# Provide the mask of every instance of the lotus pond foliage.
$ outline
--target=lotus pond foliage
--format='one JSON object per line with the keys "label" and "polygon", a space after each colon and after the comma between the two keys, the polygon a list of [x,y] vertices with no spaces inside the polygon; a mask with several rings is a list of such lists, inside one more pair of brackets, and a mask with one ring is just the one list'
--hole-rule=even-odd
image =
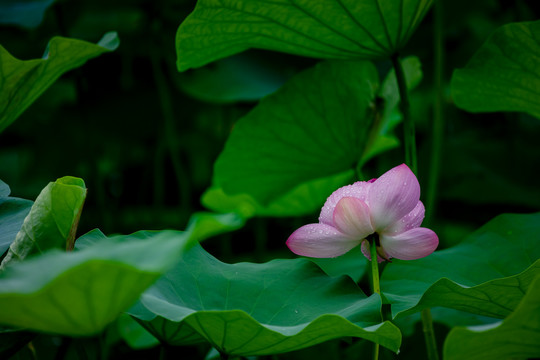
{"label": "lotus pond foliage", "polygon": [[14,0],[0,3],[0,358],[11,359],[430,359],[531,359],[540,358],[540,190],[537,179],[540,154],[540,13],[530,2],[418,0],[178,0],[115,2],[96,1]]}

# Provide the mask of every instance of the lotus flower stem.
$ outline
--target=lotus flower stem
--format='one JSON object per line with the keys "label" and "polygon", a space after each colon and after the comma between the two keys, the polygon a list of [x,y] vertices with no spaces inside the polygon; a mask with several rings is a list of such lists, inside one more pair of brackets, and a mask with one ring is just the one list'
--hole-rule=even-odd
{"label": "lotus flower stem", "polygon": [[[406,164],[410,167],[413,173],[417,174],[417,160],[416,151],[415,130],[414,121],[411,116],[406,81],[402,65],[398,54],[396,53],[391,58],[396,75],[400,97],[400,109],[402,113],[404,125],[404,139]],[[422,310],[422,320],[428,356],[428,360],[439,360],[436,344],[433,325],[430,310],[429,308]]]}
{"label": "lotus flower stem", "polygon": [[[380,288],[379,273],[377,257],[378,256],[377,251],[377,245],[375,239],[372,239],[370,246],[371,266],[373,293],[381,294]],[[379,344],[374,342],[373,360],[378,360],[379,350]]]}
{"label": "lotus flower stem", "polygon": [[378,294],[380,295],[381,294],[379,277],[379,272],[377,258],[378,254],[377,253],[377,246],[375,241],[373,240],[370,245],[371,264],[372,276],[373,292]]}
{"label": "lotus flower stem", "polygon": [[430,309],[429,308],[422,310],[421,315],[423,327],[424,336],[426,344],[428,359],[431,360],[439,360],[439,358],[435,336],[431,314]]}

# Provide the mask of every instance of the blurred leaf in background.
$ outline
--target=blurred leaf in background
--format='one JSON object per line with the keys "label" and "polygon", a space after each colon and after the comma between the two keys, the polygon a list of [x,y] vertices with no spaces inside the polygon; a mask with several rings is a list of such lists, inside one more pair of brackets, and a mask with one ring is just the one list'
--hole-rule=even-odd
{"label": "blurred leaf in background", "polygon": [[524,111],[540,119],[540,72],[537,61],[540,57],[540,21],[530,22],[508,24],[496,30],[469,61],[466,67],[455,71],[452,80],[452,94],[457,106],[472,112]]}
{"label": "blurred leaf in background", "polygon": [[52,5],[55,0],[3,0],[0,4],[0,25],[16,25],[25,28],[33,29],[39,26],[43,20],[45,11]]}
{"label": "blurred leaf in background", "polygon": [[65,72],[84,64],[87,60],[106,52],[115,50],[119,44],[117,33],[106,33],[97,45],[79,40],[56,37],[51,40],[42,59],[22,61],[12,57],[0,44],[0,133],[8,126],[39,96],[60,76]]}

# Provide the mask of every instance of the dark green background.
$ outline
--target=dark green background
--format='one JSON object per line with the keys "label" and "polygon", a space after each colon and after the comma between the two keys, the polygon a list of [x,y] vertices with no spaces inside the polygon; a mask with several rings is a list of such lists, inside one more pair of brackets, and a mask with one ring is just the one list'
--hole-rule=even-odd
{"label": "dark green background", "polygon": [[[178,26],[194,7],[195,1],[57,1],[46,11],[42,24],[32,29],[0,24],[0,43],[18,59],[41,58],[49,39],[58,35],[96,42],[108,31],[118,31],[120,47],[61,77],[18,119],[0,135],[0,178],[11,186],[13,196],[34,200],[46,183],[66,175],[84,178],[88,194],[79,229],[79,235],[98,227],[105,233],[129,233],[142,229],[184,229],[191,213],[203,209],[199,197],[211,184],[213,164],[222,148],[235,121],[256,104],[250,101],[219,103],[193,97],[189,79],[197,74],[193,71],[182,74],[176,72],[174,38]],[[538,19],[539,12],[530,7],[531,1],[458,0],[444,2],[444,33],[445,125],[441,179],[433,227],[441,236],[441,249],[460,241],[462,236],[500,213],[537,211],[540,207],[537,170],[540,157],[540,122],[524,113],[468,114],[453,106],[448,84],[453,70],[464,66],[490,33],[505,23]],[[289,234],[300,225],[315,221],[317,213],[302,219],[251,219],[243,230],[205,243],[222,260],[260,260],[293,256],[283,245]],[[411,39],[402,55],[417,55],[423,64],[424,80],[411,95],[412,112],[416,122],[421,185],[426,183],[430,151],[431,116],[433,100],[433,16],[430,12]],[[241,58],[255,64],[266,84],[263,88],[271,90],[293,74],[314,64],[315,60],[262,51],[250,51]],[[366,166],[365,173],[374,177],[403,161],[401,148],[371,160]],[[212,79],[207,92],[242,77],[242,66],[236,72]],[[302,352],[320,354],[344,343],[332,342]],[[375,64],[382,75],[390,68],[390,61]],[[202,357],[200,348],[183,348],[182,352]],[[405,340],[402,353],[417,342]],[[130,353],[125,345],[118,350],[118,356]],[[346,351],[361,351],[362,341]],[[296,358],[294,352],[281,358]]]}

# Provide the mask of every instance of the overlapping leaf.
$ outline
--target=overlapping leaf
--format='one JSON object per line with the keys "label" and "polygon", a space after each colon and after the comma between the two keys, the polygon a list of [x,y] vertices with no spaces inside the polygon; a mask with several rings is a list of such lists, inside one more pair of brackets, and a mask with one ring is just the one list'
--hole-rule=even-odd
{"label": "overlapping leaf", "polygon": [[457,106],[469,111],[478,112],[511,111],[526,112],[540,119],[540,69],[538,65],[540,57],[540,21],[533,22],[511,23],[496,30],[482,46],[469,62],[466,67],[455,71],[451,83],[453,97]]}
{"label": "overlapping leaf", "polygon": [[10,191],[9,186],[0,180],[0,255],[6,251],[14,240],[22,225],[24,220],[32,206],[32,201],[17,198],[9,197]]}
{"label": "overlapping leaf", "polygon": [[141,293],[176,262],[182,252],[197,242],[214,235],[241,227],[244,222],[235,215],[225,214],[217,215],[202,213],[195,214],[185,232],[171,231],[150,232],[143,231],[128,235],[108,238],[97,229],[77,239],[77,251],[68,253],[53,250],[10,266],[0,274],[0,324],[4,324],[36,330],[73,336],[94,334],[100,331],[133,303]]}
{"label": "overlapping leaf", "polygon": [[[373,101],[378,89],[377,71],[370,62],[344,62],[334,61],[322,63],[296,76],[276,93],[264,99],[246,116],[238,121],[223,152],[215,163],[215,181],[228,194],[247,193],[259,203],[265,205],[291,191],[300,184],[313,180],[331,177],[354,168],[361,156],[375,112]],[[324,200],[335,188],[330,188],[319,194],[320,202]]]}
{"label": "overlapping leaf", "polygon": [[178,59],[177,64],[180,71],[201,66],[218,59],[252,48],[265,49],[324,59],[371,59],[388,57],[404,46],[432,4],[432,0],[297,0],[199,0],[194,10],[179,27],[176,39]]}
{"label": "overlapping leaf", "polygon": [[332,176],[305,182],[301,184],[277,199],[266,206],[260,205],[253,197],[248,194],[244,193],[232,195],[226,194],[220,186],[215,186],[207,190],[202,196],[201,201],[204,206],[214,211],[221,212],[232,212],[237,213],[243,217],[248,218],[255,216],[296,216],[310,213],[320,208],[322,204],[333,189],[336,189],[345,184],[350,183],[354,180],[354,171],[350,169]]}
{"label": "overlapping leaf", "polygon": [[537,277],[530,285],[528,290],[514,312],[502,321],[491,325],[466,328],[462,327],[454,328],[449,334],[444,345],[444,360],[468,359],[472,360],[509,359],[531,359],[540,357],[540,277]]}
{"label": "overlapping leaf", "polygon": [[[214,211],[237,212],[245,216],[290,216],[310,213],[320,208],[329,194],[337,188],[353,181],[355,168],[377,154],[399,144],[391,132],[394,125],[392,112],[397,106],[398,92],[394,72],[390,72],[379,89],[376,71],[372,65],[365,62],[357,63],[336,61],[322,63],[294,78],[275,94],[265,99],[251,112],[237,123],[224,151],[217,161],[213,188],[203,195],[202,203]],[[412,90],[423,77],[417,57],[410,57],[403,61],[408,87]],[[376,105],[377,91],[382,100],[383,107]]]}
{"label": "overlapping leaf", "polygon": [[367,298],[355,284],[346,277],[329,278],[313,264],[304,259],[286,260],[276,260],[263,264],[240,263],[231,265],[222,263],[211,256],[200,247],[196,247],[184,255],[182,261],[160,279],[140,297],[140,302],[128,312],[136,317],[161,340],[174,345],[183,345],[207,341],[222,352],[233,355],[255,355],[279,353],[303,348],[332,339],[346,336],[361,337],[381,344],[395,351],[399,348],[401,336],[398,329],[390,323],[380,321],[380,299],[377,295]]}
{"label": "overlapping leaf", "polygon": [[37,59],[24,61],[16,59],[5,49],[0,44],[0,133],[8,126],[57,79],[64,73],[82,65],[88,60],[117,48],[119,41],[116,33],[106,33],[97,45],[80,40],[58,37],[54,37],[50,42],[42,59]]}
{"label": "overlapping leaf", "polygon": [[83,179],[71,177],[63,177],[54,182],[49,183],[42,191],[34,203],[14,241],[10,246],[9,251],[2,263],[0,269],[4,269],[10,262],[19,261],[30,255],[40,253],[53,248],[61,249],[72,248],[75,235],[82,209],[86,196],[86,188]]}
{"label": "overlapping leaf", "polygon": [[[115,241],[105,241],[80,251],[69,253],[53,250],[39,256],[10,266],[0,274],[0,323],[25,328],[69,335],[87,335],[99,332],[135,301],[141,292],[154,282],[158,277],[174,263],[185,245],[184,238],[180,232],[167,231],[154,233],[140,233],[115,239]],[[147,236],[147,240],[139,239]]]}
{"label": "overlapping leaf", "polygon": [[402,261],[396,260],[385,268],[381,281],[381,289],[392,305],[393,316],[403,316],[420,310],[427,307],[443,306],[486,316],[501,318],[508,316],[516,307],[535,276],[540,275],[540,213],[528,215],[502,215],[494,219],[469,236],[460,244],[452,248],[436,252],[425,258],[412,261]]}

